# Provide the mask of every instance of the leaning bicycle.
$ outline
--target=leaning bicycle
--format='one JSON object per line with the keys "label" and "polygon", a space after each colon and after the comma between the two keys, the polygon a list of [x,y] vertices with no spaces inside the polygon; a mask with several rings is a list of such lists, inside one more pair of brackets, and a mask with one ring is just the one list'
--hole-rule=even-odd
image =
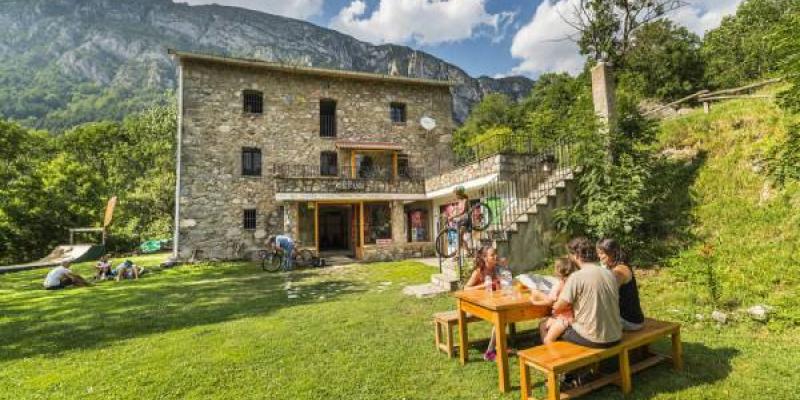
{"label": "leaning bicycle", "polygon": [[[282,249],[276,249],[272,250],[259,250],[259,257],[261,261],[261,266],[264,271],[271,272],[276,272],[281,269],[284,256]],[[299,267],[320,266],[324,266],[324,262],[321,258],[314,256],[314,253],[308,249],[295,249],[292,253],[293,264]]]}
{"label": "leaning bicycle", "polygon": [[471,235],[471,231],[482,231],[488,228],[491,223],[492,217],[491,209],[484,202],[479,202],[470,208],[467,216],[471,229],[467,230],[465,224],[460,224],[458,228],[450,227],[441,230],[437,235],[435,242],[435,249],[438,255],[444,258],[450,258],[455,256],[462,249],[466,250],[468,256],[474,255],[474,250],[467,240],[465,240],[465,236]]}

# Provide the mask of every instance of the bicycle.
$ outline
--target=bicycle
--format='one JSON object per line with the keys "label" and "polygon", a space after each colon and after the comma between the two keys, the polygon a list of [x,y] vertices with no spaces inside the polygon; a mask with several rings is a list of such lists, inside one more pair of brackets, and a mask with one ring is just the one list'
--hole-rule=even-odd
{"label": "bicycle", "polygon": [[[474,255],[474,250],[464,238],[465,234],[471,234],[471,232],[467,232],[464,225],[459,224],[458,228],[448,227],[441,230],[437,235],[435,242],[435,249],[438,255],[444,258],[450,258],[456,255],[462,248],[466,249],[468,257]],[[468,218],[470,218],[471,227],[471,231],[482,231],[489,227],[492,219],[491,210],[486,203],[480,202],[470,208]],[[454,241],[457,245],[453,246]]]}
{"label": "bicycle", "polygon": [[[259,257],[261,260],[261,266],[264,271],[271,272],[276,272],[281,268],[283,261],[283,250],[279,249],[272,250],[259,250]],[[315,256],[311,250],[305,249],[295,249],[292,255],[293,265],[300,267],[314,266],[319,267],[324,266],[324,261],[320,258]]]}

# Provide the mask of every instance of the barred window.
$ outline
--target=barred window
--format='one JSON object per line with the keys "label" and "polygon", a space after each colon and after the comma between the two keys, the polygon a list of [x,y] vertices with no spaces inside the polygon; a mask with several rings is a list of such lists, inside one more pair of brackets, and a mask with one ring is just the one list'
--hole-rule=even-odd
{"label": "barred window", "polygon": [[256,220],[257,215],[255,209],[244,209],[243,212],[243,225],[244,229],[248,230],[252,230],[256,229],[257,225],[257,218]]}
{"label": "barred window", "polygon": [[261,150],[257,148],[252,148],[246,147],[242,149],[242,176],[261,176]]}
{"label": "barred window", "polygon": [[243,93],[243,112],[253,114],[263,114],[263,96],[262,92],[258,91],[250,90],[244,90]]}
{"label": "barred window", "polygon": [[390,111],[391,119],[393,123],[406,123],[406,105],[403,103],[398,103],[394,102],[390,104]]}
{"label": "barred window", "polygon": [[320,175],[325,176],[338,176],[338,156],[336,152],[330,151],[324,151],[320,153]]}

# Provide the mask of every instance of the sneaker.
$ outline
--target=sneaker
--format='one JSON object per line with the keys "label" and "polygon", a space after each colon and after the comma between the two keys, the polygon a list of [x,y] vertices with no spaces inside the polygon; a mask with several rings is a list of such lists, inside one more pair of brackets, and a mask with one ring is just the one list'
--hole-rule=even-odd
{"label": "sneaker", "polygon": [[494,350],[489,350],[484,353],[483,358],[486,361],[494,362],[496,358],[496,351]]}

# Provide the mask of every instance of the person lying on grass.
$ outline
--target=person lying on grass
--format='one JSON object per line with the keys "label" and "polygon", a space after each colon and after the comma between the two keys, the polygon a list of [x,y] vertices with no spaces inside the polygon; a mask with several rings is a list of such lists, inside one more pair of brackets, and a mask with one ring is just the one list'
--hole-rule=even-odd
{"label": "person lying on grass", "polygon": [[83,278],[70,270],[70,261],[65,261],[50,271],[45,278],[43,285],[45,289],[51,290],[62,289],[72,285],[79,287],[83,286],[87,286],[90,284]]}
{"label": "person lying on grass", "polygon": [[640,302],[637,283],[632,269],[625,261],[624,256],[617,241],[608,238],[597,241],[596,248],[597,254],[602,264],[613,272],[619,284],[619,306],[622,325],[624,331],[635,331],[644,328],[644,317]]}
{"label": "person lying on grass", "polygon": [[118,282],[123,278],[128,279],[138,279],[140,275],[144,273],[144,269],[136,265],[130,260],[125,260],[124,262],[118,265],[114,271],[114,273]]}
{"label": "person lying on grass", "polygon": [[[531,301],[533,305],[552,307],[558,298],[567,281],[568,277],[579,269],[575,262],[567,258],[559,258],[555,264],[555,276],[559,278],[548,294],[534,288],[531,289]],[[540,336],[545,344],[554,342],[561,336],[572,323],[574,318],[572,308],[568,307],[565,309],[553,312],[552,316],[541,322],[539,326]]]}

